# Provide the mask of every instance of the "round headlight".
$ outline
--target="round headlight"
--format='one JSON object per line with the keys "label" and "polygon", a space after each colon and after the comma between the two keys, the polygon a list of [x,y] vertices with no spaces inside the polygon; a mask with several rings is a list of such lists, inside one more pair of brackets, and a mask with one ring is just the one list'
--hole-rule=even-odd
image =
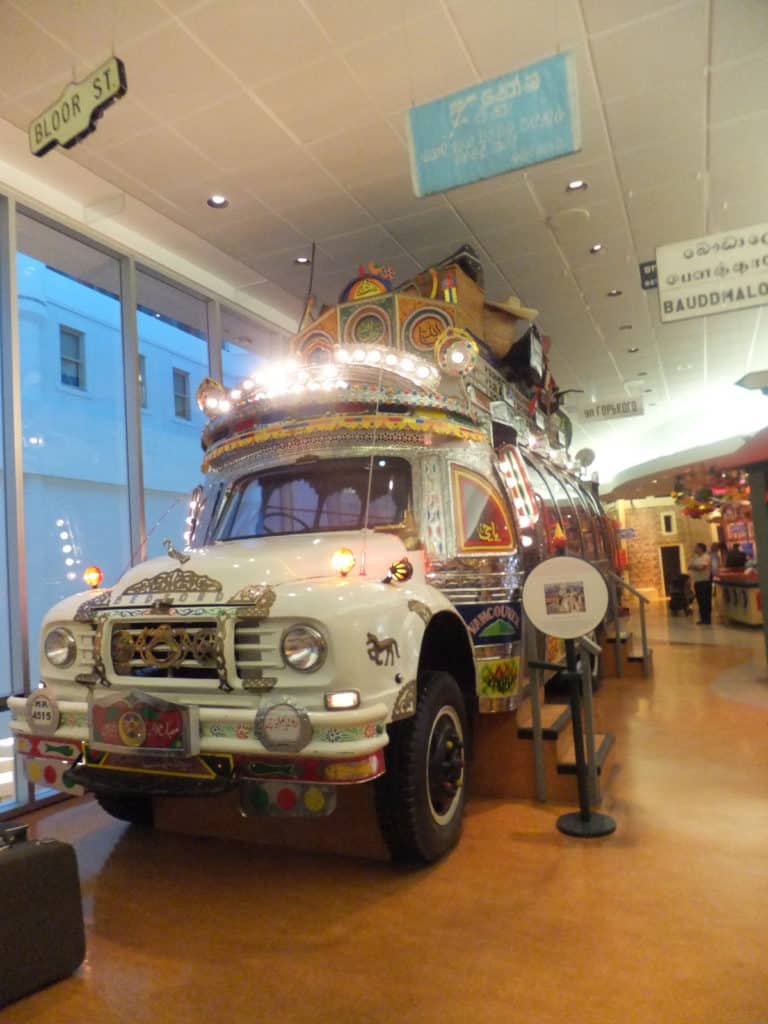
{"label": "round headlight", "polygon": [[299,671],[308,672],[313,671],[322,665],[326,651],[326,644],[322,635],[318,630],[306,625],[299,625],[289,629],[284,633],[281,644],[281,650],[283,658],[287,665]]}
{"label": "round headlight", "polygon": [[57,627],[47,634],[44,644],[44,652],[49,662],[56,667],[62,668],[71,665],[75,658],[77,649],[75,639],[71,632],[65,628]]}

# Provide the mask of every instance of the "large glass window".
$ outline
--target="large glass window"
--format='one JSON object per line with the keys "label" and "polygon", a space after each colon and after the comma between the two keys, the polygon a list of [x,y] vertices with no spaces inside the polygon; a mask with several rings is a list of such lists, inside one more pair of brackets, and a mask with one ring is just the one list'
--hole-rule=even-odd
{"label": "large glass window", "polygon": [[28,603],[30,679],[33,687],[39,678],[38,639],[42,619],[50,607],[64,597],[86,589],[82,579],[83,570],[93,562],[102,568],[106,585],[115,580],[130,563],[123,363],[119,263],[112,257],[22,213],[18,217],[17,258],[25,526],[25,550]]}
{"label": "large glass window", "polygon": [[199,383],[208,373],[207,302],[143,270],[137,270],[137,323],[139,343],[139,372],[142,379],[142,444],[147,550],[149,556],[164,553],[163,538],[170,537],[178,548],[183,547],[188,524],[190,492],[200,480],[200,434],[207,420],[198,409],[194,396]]}
{"label": "large glass window", "polygon": [[221,314],[222,336],[222,355],[223,383],[226,388],[235,387],[266,360],[275,359],[287,354],[283,340],[280,335],[257,320],[248,317],[228,307],[222,307]]}

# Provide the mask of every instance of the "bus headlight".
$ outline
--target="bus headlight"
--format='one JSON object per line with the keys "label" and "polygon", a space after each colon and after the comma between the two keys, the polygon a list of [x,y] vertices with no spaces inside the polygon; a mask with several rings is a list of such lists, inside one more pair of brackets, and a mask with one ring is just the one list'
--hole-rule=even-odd
{"label": "bus headlight", "polygon": [[281,645],[281,653],[286,665],[298,671],[309,672],[316,670],[323,663],[327,649],[325,639],[319,631],[309,625],[298,625],[290,628],[283,634]]}
{"label": "bus headlight", "polygon": [[47,634],[44,643],[44,653],[51,664],[59,668],[67,667],[74,662],[77,651],[75,638],[69,630],[61,627],[56,627]]}

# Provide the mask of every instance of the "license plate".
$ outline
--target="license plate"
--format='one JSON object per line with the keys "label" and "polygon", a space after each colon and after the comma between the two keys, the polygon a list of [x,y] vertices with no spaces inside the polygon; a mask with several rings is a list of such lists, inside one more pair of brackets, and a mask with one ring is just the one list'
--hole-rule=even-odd
{"label": "license plate", "polygon": [[200,748],[198,708],[171,703],[138,690],[127,693],[117,693],[95,699],[89,707],[89,744],[94,749],[121,753],[169,755],[184,757],[198,754]]}

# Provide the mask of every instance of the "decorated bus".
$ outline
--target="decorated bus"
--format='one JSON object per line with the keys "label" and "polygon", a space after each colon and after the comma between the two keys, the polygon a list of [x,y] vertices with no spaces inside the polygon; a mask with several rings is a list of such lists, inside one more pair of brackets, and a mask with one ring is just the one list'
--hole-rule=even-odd
{"label": "decorated bus", "polygon": [[[210,419],[202,435],[204,482],[192,492],[185,543],[166,541],[167,555],[134,566],[118,581],[60,601],[44,619],[40,641],[41,684],[29,696],[10,699],[15,745],[35,777],[71,793],[92,792],[107,812],[134,823],[151,823],[155,797],[219,794],[237,788],[243,814],[322,816],[333,812],[340,786],[372,784],[382,835],[394,859],[431,863],[459,839],[471,762],[472,723],[477,715],[514,712],[527,685],[525,629],[519,596],[526,573],[559,549],[609,568],[615,545],[594,491],[569,470],[570,430],[535,317],[516,297],[496,304],[485,300],[481,264],[467,247],[395,288],[386,268],[362,267],[335,305],[306,318],[285,360],[259,369],[229,391],[208,377],[198,387],[197,402]],[[562,654],[550,640],[548,660]]]}

